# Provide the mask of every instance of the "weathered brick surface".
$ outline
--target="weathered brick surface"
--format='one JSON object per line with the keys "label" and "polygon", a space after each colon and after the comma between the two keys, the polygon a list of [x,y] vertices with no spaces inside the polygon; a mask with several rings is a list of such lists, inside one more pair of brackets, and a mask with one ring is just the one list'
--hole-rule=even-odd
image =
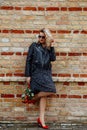
{"label": "weathered brick surface", "polygon": [[48,97],[47,104],[46,115],[46,119],[48,122],[52,121],[63,122],[72,121],[70,122],[77,121],[86,122],[87,118],[87,109],[86,111],[87,103],[87,62],[87,4],[87,0],[64,0],[66,1],[60,0],[48,0],[50,1],[42,0],[44,1],[37,0],[33,1],[29,0],[1,0],[0,3],[0,119],[1,121],[28,122],[35,122],[38,115],[39,108],[37,105],[25,104],[21,103],[21,94],[23,93],[25,86],[24,80],[25,82],[24,72],[25,64],[28,48],[32,42],[37,40],[36,36],[41,28],[45,27],[49,28],[52,33],[55,40],[55,48],[57,60],[52,64],[53,68],[52,69],[52,73],[54,81],[56,86],[57,92],[57,97]]}

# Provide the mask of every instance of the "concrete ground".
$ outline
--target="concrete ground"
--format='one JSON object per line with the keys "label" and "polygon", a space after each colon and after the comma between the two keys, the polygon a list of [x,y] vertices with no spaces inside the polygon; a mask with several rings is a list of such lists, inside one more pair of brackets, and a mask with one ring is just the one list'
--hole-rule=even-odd
{"label": "concrete ground", "polygon": [[[36,125],[38,124],[15,124],[9,123],[5,124],[7,123],[3,124],[5,123],[0,123],[0,130],[44,130]],[[64,124],[66,123],[63,123],[59,124],[49,124],[49,127],[51,127],[47,130],[87,130],[87,124],[83,124],[85,125],[81,124],[74,124],[76,123],[72,124],[68,123]]]}

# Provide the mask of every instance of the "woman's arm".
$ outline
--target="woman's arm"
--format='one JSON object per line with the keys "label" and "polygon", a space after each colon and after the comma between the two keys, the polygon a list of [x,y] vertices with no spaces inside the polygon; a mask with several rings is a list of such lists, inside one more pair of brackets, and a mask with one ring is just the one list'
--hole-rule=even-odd
{"label": "woman's arm", "polygon": [[31,77],[31,67],[32,63],[33,51],[34,46],[35,45],[31,44],[28,50],[28,54],[26,60],[25,73],[25,77]]}
{"label": "woman's arm", "polygon": [[56,60],[56,56],[54,46],[55,43],[54,40],[51,40],[50,43],[50,52],[49,50],[50,56],[50,61],[55,61]]}
{"label": "woman's arm", "polygon": [[50,61],[55,61],[56,60],[56,56],[54,47],[50,47],[50,52],[49,50],[50,56]]}

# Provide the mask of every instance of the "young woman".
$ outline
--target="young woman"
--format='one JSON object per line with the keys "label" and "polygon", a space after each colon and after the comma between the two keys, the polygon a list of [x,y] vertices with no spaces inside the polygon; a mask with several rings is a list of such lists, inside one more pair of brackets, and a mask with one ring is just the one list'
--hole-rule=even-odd
{"label": "young woman", "polygon": [[51,65],[51,61],[55,61],[56,59],[56,57],[54,47],[54,41],[52,40],[50,40],[50,44],[48,48],[46,41],[47,37],[45,32],[43,28],[41,31],[40,29],[40,32],[38,36],[38,42],[35,42],[31,44],[29,48],[27,57],[26,61],[25,74],[27,83],[30,84],[31,89],[34,93],[36,96],[36,97],[40,99],[39,102],[40,100],[40,114],[38,119],[37,120],[38,123],[42,128],[47,129],[49,128],[47,127],[49,126],[45,125],[44,114],[45,116],[46,100],[47,96],[54,94],[56,94],[56,89],[52,79]]}

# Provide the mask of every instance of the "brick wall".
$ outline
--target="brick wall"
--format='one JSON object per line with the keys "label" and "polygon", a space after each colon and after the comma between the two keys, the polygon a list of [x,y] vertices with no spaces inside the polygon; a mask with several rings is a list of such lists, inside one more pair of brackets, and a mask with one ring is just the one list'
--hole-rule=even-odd
{"label": "brick wall", "polygon": [[25,87],[24,83],[25,79],[24,74],[25,62],[27,54],[28,47],[32,42],[37,40],[36,37],[40,28],[46,27],[50,29],[54,37],[56,42],[55,47],[57,60],[53,64],[52,62],[53,67],[52,71],[53,77],[57,90],[57,97],[48,98],[47,102],[46,117],[47,121],[70,122],[78,121],[79,122],[87,121],[87,62],[87,5],[87,0],[48,0],[50,1],[42,0],[44,1],[37,0],[33,1],[29,0],[1,0],[0,3],[0,121],[27,122],[36,122],[36,118],[38,117],[38,112],[39,108],[38,105],[24,104],[21,101],[21,95]]}

